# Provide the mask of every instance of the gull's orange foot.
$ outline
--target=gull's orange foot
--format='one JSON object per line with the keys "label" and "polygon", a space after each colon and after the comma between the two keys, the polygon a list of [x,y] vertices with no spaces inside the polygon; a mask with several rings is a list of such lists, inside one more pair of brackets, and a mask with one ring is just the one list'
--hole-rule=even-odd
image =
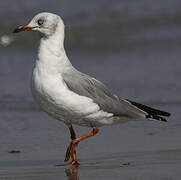
{"label": "gull's orange foot", "polygon": [[78,160],[76,153],[76,147],[79,142],[92,136],[93,136],[98,133],[99,129],[97,127],[93,127],[93,128],[92,132],[89,133],[81,137],[77,138],[76,137],[74,132],[72,126],[69,127],[71,134],[71,138],[72,140],[67,149],[65,159],[64,161],[68,161],[70,158],[71,156],[72,162],[70,163],[68,163],[64,165],[68,165],[77,166],[81,164],[79,163]]}
{"label": "gull's orange foot", "polygon": [[64,165],[70,165],[75,166],[79,166],[81,164],[77,161],[79,160],[73,160],[73,161],[69,163],[65,163]]}

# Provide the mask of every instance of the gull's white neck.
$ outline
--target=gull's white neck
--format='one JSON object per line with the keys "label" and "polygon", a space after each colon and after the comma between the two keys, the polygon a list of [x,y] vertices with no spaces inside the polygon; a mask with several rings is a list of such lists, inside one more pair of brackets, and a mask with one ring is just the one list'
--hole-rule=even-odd
{"label": "gull's white neck", "polygon": [[40,43],[38,55],[35,66],[45,70],[49,73],[59,73],[65,71],[66,71],[67,68],[71,68],[72,66],[66,54],[64,47],[64,27],[62,27],[59,23],[56,28],[56,30],[51,36],[47,37],[42,37],[40,41]]}

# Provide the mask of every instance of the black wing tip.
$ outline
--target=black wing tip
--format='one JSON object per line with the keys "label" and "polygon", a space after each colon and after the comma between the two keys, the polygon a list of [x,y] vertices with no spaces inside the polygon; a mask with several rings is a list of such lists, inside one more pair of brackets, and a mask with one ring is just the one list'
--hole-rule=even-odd
{"label": "black wing tip", "polygon": [[156,109],[150,107],[136,102],[128,100],[131,104],[148,113],[149,114],[145,117],[147,118],[154,119],[160,121],[167,122],[167,120],[161,116],[167,117],[171,116],[171,113]]}
{"label": "black wing tip", "polygon": [[168,117],[171,116],[171,113],[165,111],[159,110],[154,109],[156,110],[154,111],[157,111],[158,116],[159,115]]}
{"label": "black wing tip", "polygon": [[168,121],[164,118],[157,115],[150,115],[150,114],[146,116],[146,118],[150,119],[148,118],[152,119],[164,122],[166,122]]}
{"label": "black wing tip", "polygon": [[160,110],[159,110],[152,108],[152,113],[160,116],[164,116],[167,117],[171,116],[171,113]]}
{"label": "black wing tip", "polygon": [[163,122],[167,122],[167,120],[165,118],[159,117],[159,119],[155,119]]}
{"label": "black wing tip", "polygon": [[164,115],[168,117],[171,116],[171,113],[167,112],[165,112],[166,115]]}
{"label": "black wing tip", "polygon": [[153,115],[164,116],[168,117],[171,116],[171,113],[164,111],[153,108],[139,103],[132,101],[131,101],[127,99],[127,101],[128,101],[133,105],[146,112],[149,114]]}

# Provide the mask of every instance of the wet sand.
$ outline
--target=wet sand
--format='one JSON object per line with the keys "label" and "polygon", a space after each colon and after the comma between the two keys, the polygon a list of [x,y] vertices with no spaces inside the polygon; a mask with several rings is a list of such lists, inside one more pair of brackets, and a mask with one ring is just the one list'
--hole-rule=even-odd
{"label": "wet sand", "polygon": [[[85,141],[80,143],[78,147],[78,154],[81,164],[78,169],[73,169],[68,166],[63,166],[63,161],[66,147],[70,141],[67,127],[63,124],[50,118],[42,112],[38,111],[25,112],[13,111],[4,111],[1,111],[1,121],[0,142],[1,146],[0,153],[1,158],[0,165],[0,179],[5,180],[28,179],[34,180],[47,179],[75,179],[97,179],[120,179],[137,180],[144,179],[153,180],[151,179],[166,180],[178,179],[181,175],[180,166],[181,168],[181,145],[180,141],[181,133],[181,126],[177,125],[170,128],[173,122],[163,123],[161,122],[143,122],[120,124],[116,126],[107,126],[101,128],[98,135]],[[82,135],[91,130],[89,128],[81,127],[75,127],[76,131],[78,135]],[[173,111],[180,108],[173,107]],[[173,115],[173,121],[175,117]]]}
{"label": "wet sand", "polygon": [[135,180],[139,180],[143,179],[150,180],[154,179],[165,180],[179,179],[181,174],[180,170],[181,160],[181,150],[167,150],[163,151],[151,151],[127,153],[111,154],[104,154],[104,157],[95,157],[91,159],[83,159],[81,166],[77,169],[69,167],[59,166],[55,166],[59,161],[52,160],[30,161],[32,160],[1,162],[0,164],[1,168],[0,173],[0,178],[3,179],[33,179],[31,180],[40,179],[63,179],[69,179],[74,180],[79,177],[79,179],[93,179],[97,180],[102,179],[123,179],[127,180],[131,179]]}

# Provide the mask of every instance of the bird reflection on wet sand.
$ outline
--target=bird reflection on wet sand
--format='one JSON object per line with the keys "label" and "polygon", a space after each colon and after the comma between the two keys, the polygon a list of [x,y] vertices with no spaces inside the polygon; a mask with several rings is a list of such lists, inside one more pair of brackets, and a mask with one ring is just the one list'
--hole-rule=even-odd
{"label": "bird reflection on wet sand", "polygon": [[79,166],[71,166],[73,167],[66,168],[65,171],[66,175],[68,180],[78,180],[79,179],[78,174]]}

